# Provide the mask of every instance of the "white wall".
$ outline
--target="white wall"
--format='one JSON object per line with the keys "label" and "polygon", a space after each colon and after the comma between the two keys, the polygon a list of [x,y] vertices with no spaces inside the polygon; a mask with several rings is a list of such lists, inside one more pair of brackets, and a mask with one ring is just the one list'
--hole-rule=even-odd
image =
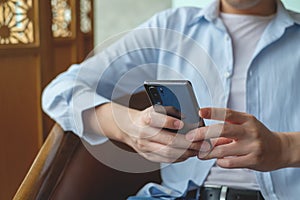
{"label": "white wall", "polygon": [[[160,11],[171,7],[190,6],[194,6],[203,7],[212,0],[94,0],[95,10],[95,43],[96,45],[102,42],[109,37],[124,31],[129,30],[137,26],[149,18],[155,13]],[[282,0],[287,8],[295,10],[300,12],[300,0]]]}
{"label": "white wall", "polygon": [[155,13],[162,10],[172,7],[172,0],[94,0],[95,15],[95,45],[99,44],[109,37],[124,31],[129,30],[137,26],[149,18]]}
{"label": "white wall", "polygon": [[[174,7],[187,6],[195,6],[202,7],[206,5],[208,3],[212,1],[210,0],[173,0],[173,5]],[[282,0],[282,1],[287,8],[293,10],[300,12],[300,1],[298,0]]]}
{"label": "white wall", "polygon": [[202,7],[206,5],[208,3],[212,1],[210,0],[173,0],[173,7],[189,6],[193,6]]}
{"label": "white wall", "polygon": [[298,12],[300,12],[300,1],[298,0],[282,0],[283,4],[284,3],[286,7],[292,10],[294,10]]}

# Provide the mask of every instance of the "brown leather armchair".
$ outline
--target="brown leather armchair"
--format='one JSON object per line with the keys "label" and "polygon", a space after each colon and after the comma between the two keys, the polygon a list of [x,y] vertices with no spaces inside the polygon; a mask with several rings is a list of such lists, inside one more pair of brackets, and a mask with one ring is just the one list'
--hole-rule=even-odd
{"label": "brown leather armchair", "polygon": [[[110,142],[101,145],[91,146],[80,140],[81,139],[71,132],[64,132],[57,123],[51,131],[36,158],[29,171],[15,195],[14,200],[33,200],[60,199],[64,200],[69,199],[91,200],[95,199],[99,200],[106,199],[114,200],[125,199],[129,196],[135,194],[146,182],[161,182],[160,177],[159,170],[142,173],[133,173],[118,171],[107,166],[98,161],[90,152],[91,149],[94,152],[106,152]],[[147,161],[141,157],[133,162],[141,162],[141,166],[150,166],[150,168],[158,168],[158,164]],[[115,153],[108,152],[109,156],[114,160],[125,159]],[[116,144],[127,151],[133,151],[129,147],[122,144]],[[138,102],[145,102],[146,97],[143,95],[137,98]],[[141,105],[135,104],[136,108],[141,109],[148,105]],[[130,158],[125,158],[127,162],[131,162]]]}

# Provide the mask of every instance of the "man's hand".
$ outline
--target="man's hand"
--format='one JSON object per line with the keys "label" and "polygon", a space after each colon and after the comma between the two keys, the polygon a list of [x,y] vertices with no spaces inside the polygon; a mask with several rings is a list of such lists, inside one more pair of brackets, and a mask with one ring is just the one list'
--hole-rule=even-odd
{"label": "man's hand", "polygon": [[181,129],[184,125],[182,121],[170,116],[165,115],[154,111],[153,107],[149,107],[143,111],[138,111],[130,109],[129,110],[131,117],[130,117],[132,121],[129,126],[124,124],[119,127],[128,127],[122,130],[127,136],[124,141],[129,145],[135,149],[136,151],[147,159],[156,162],[162,162],[166,163],[177,162],[183,161],[191,157],[198,155],[199,150],[203,141],[191,143],[190,141],[186,140],[184,135],[174,133],[168,130],[177,130]]}
{"label": "man's hand", "polygon": [[237,112],[229,109],[213,108],[204,108],[200,110],[200,116],[206,119],[210,119],[224,121],[224,123],[203,127],[190,131],[186,136],[187,139],[193,142],[197,141],[201,141],[205,138],[210,138],[214,146],[209,153],[199,153],[198,157],[203,160],[217,158],[217,164],[222,167],[227,168],[248,168],[261,171],[269,171],[281,168],[287,166],[288,160],[285,149],[288,145],[288,140],[285,133],[272,132],[253,116],[246,113]]}
{"label": "man's hand", "polygon": [[[86,121],[89,123],[87,127],[92,127],[91,132],[99,132],[109,138],[126,143],[134,149],[141,155],[147,159],[154,162],[162,162],[167,163],[183,161],[193,156],[197,156],[200,150],[204,151],[210,149],[209,145],[202,141],[193,142],[186,140],[185,135],[171,132],[170,130],[180,130],[184,125],[182,121],[170,116],[156,112],[155,112],[153,106],[141,111],[133,109],[113,103],[107,103],[96,108],[96,116],[86,117]],[[96,127],[95,124],[99,124]]]}

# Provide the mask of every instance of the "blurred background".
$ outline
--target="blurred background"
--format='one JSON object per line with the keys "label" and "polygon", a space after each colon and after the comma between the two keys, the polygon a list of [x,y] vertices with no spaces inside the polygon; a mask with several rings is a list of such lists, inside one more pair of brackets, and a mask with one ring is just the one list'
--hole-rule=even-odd
{"label": "blurred background", "polygon": [[[44,87],[57,75],[68,68],[71,64],[81,62],[96,45],[100,44],[111,36],[136,27],[155,13],[172,7],[189,6],[195,6],[202,7],[211,1],[209,0],[95,0],[51,0],[47,1],[31,0],[1,0],[0,5],[0,123],[0,200],[12,199],[41,146],[54,123],[41,111],[41,93]],[[283,0],[284,4],[291,9],[300,11],[300,0]]]}

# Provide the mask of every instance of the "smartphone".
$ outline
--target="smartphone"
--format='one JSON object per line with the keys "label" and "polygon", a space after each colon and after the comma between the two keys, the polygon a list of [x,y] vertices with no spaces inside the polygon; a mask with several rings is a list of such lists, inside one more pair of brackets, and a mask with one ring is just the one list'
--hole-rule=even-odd
{"label": "smartphone", "polygon": [[199,107],[190,81],[186,80],[155,80],[151,81],[145,81],[144,85],[146,92],[155,111],[164,114],[174,117],[183,121],[185,125],[182,129],[178,130],[172,130],[175,132],[184,134],[193,129],[200,127],[205,126],[204,121],[199,115]]}

